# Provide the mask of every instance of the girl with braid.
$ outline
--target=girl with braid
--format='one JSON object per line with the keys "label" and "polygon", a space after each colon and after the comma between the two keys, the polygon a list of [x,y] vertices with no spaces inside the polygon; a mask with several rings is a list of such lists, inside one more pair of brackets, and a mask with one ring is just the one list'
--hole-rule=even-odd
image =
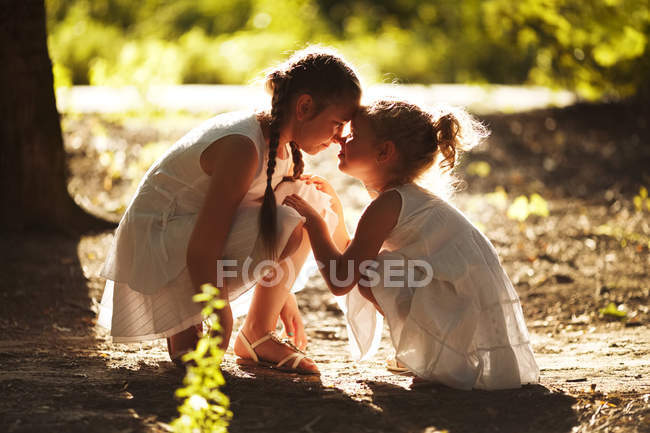
{"label": "girl with braid", "polygon": [[284,201],[306,217],[305,224],[316,259],[326,265],[320,270],[333,294],[343,296],[353,353],[358,357],[368,356],[377,346],[382,317],[387,320],[396,356],[388,368],[414,373],[419,386],[424,381],[438,382],[459,389],[505,389],[538,382],[539,372],[532,350],[518,295],[501,265],[497,253],[491,243],[460,211],[436,194],[415,183],[425,174],[434,174],[436,190],[446,191],[446,172],[454,167],[459,151],[470,148],[487,134],[485,128],[461,110],[433,114],[406,102],[384,100],[359,110],[352,121],[351,135],[341,146],[338,169],[362,181],[374,199],[361,216],[353,239],[342,249],[340,241],[332,240],[324,220],[315,208],[298,195],[288,196]]}
{"label": "girl with braid", "polygon": [[[266,88],[273,95],[270,112],[227,113],[210,119],[181,138],[148,170],[121,221],[101,274],[107,279],[98,322],[110,329],[114,342],[128,342],[167,337],[168,352],[172,360],[179,364],[181,355],[194,348],[201,328],[201,305],[191,300],[202,284],[210,283],[219,288],[221,297],[228,302],[220,312],[220,323],[223,329],[222,347],[227,349],[232,330],[233,311],[244,293],[254,288],[244,324],[234,345],[235,354],[241,358],[276,368],[309,374],[318,374],[318,367],[303,353],[307,340],[295,297],[290,291],[310,251],[308,239],[303,234],[303,218],[293,209],[280,203],[288,194],[296,194],[311,202],[328,224],[331,235],[342,243],[346,236],[339,202],[323,192],[325,180],[303,175],[302,152],[316,154],[340,139],[342,129],[358,108],[361,92],[359,81],[352,68],[335,54],[318,48],[309,48],[296,54],[266,77]],[[274,332],[279,317],[289,339],[280,339]]]}

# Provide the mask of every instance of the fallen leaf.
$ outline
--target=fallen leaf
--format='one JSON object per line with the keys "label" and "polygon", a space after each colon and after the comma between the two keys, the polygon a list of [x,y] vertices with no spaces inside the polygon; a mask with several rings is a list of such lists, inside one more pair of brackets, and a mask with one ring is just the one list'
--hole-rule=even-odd
{"label": "fallen leaf", "polygon": [[625,318],[627,315],[627,313],[621,304],[618,308],[615,303],[610,302],[606,307],[599,310],[599,313],[604,316],[616,318],[621,319]]}

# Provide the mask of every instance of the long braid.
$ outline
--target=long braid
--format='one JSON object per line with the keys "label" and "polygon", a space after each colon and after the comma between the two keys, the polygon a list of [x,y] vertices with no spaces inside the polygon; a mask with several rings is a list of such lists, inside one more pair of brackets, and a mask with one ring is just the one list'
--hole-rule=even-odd
{"label": "long braid", "polygon": [[293,179],[298,180],[303,173],[304,167],[304,163],[302,157],[302,153],[295,142],[291,140],[290,144],[292,156],[293,164]]}
{"label": "long braid", "polygon": [[267,183],[261,208],[260,215],[260,227],[263,241],[268,257],[275,261],[276,255],[277,233],[276,229],[277,213],[277,205],[272,184],[272,177],[275,171],[277,150],[279,146],[280,132],[286,110],[285,107],[291,78],[277,71],[272,78],[273,88],[273,93],[271,114],[268,162],[266,173],[267,175]]}

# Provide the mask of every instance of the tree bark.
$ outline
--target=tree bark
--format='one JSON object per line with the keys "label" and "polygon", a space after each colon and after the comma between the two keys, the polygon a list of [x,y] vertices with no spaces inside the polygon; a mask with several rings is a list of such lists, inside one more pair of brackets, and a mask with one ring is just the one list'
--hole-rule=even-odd
{"label": "tree bark", "polygon": [[78,207],[67,191],[67,167],[59,116],[56,106],[53,85],[52,67],[47,48],[45,11],[44,0],[0,0],[0,207],[0,231],[30,229],[74,233],[111,228],[113,224],[91,215]]}

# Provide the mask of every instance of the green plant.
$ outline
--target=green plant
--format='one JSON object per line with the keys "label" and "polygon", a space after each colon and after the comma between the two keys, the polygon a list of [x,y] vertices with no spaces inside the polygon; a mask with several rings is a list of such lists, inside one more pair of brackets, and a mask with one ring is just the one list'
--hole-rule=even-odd
{"label": "green plant", "polygon": [[190,352],[183,356],[183,361],[188,363],[187,372],[183,382],[185,387],[176,390],[176,396],[185,399],[179,409],[180,416],[172,421],[171,426],[174,432],[179,433],[227,432],[228,423],[232,417],[232,413],[229,409],[229,398],[219,390],[225,383],[220,367],[224,352],[219,345],[223,339],[216,333],[221,330],[218,319],[217,311],[225,306],[225,301],[219,298],[219,290],[211,284],[204,284],[201,288],[203,292],[192,297],[194,301],[206,303],[201,313],[211,324],[211,330],[201,337],[194,351]]}

